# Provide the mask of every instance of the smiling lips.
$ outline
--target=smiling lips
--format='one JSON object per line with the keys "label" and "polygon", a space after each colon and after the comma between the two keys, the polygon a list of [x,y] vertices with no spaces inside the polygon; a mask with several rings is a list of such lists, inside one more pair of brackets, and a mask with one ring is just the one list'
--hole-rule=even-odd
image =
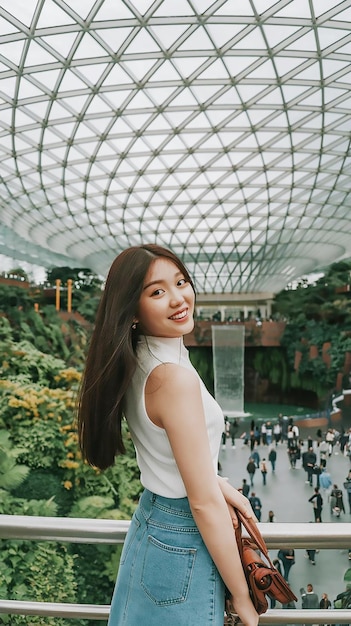
{"label": "smiling lips", "polygon": [[181,320],[185,318],[187,316],[188,310],[186,309],[169,317],[170,320],[175,321]]}

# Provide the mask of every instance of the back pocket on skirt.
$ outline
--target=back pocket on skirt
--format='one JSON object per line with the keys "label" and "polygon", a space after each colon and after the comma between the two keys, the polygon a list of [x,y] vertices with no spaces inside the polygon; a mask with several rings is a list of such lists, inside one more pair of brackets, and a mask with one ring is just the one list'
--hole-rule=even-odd
{"label": "back pocket on skirt", "polygon": [[184,548],[167,545],[150,536],[149,536],[142,569],[141,580],[141,584],[144,590],[155,604],[165,606],[186,601],[197,551],[193,548]]}

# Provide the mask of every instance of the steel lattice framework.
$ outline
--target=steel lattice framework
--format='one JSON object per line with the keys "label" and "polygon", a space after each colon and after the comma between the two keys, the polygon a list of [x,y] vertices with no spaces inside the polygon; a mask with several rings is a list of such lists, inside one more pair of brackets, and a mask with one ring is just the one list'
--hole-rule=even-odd
{"label": "steel lattice framework", "polygon": [[0,17],[0,253],[40,265],[82,265],[104,275],[114,256],[126,246],[153,241],[170,247],[184,259],[195,278],[198,291],[208,293],[278,291],[291,280],[350,255],[350,154],[351,0],[91,0],[1,0]]}

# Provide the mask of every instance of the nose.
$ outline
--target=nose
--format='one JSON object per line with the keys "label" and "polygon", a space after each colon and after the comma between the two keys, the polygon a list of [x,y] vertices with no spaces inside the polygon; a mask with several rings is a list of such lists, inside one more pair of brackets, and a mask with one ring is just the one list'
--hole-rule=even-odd
{"label": "nose", "polygon": [[177,288],[174,288],[171,293],[170,300],[170,306],[174,308],[178,307],[178,306],[184,302],[184,298],[183,296]]}

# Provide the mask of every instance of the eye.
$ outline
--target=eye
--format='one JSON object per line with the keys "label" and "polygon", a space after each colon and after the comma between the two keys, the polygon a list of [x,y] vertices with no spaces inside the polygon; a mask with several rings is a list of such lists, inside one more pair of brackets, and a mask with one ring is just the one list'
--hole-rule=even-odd
{"label": "eye", "polygon": [[162,294],[163,292],[164,294],[164,290],[160,288],[156,289],[152,294],[152,296],[157,296]]}
{"label": "eye", "polygon": [[178,286],[182,286],[187,283],[187,282],[185,278],[181,278],[183,279],[180,279],[177,283]]}

